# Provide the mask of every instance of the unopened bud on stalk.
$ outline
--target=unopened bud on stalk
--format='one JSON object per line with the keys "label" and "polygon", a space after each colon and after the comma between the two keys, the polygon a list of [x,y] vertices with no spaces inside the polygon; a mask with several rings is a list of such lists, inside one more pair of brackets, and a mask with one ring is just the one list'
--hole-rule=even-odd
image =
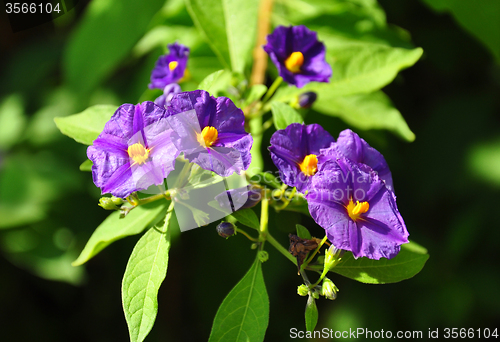
{"label": "unopened bud on stalk", "polygon": [[107,210],[119,210],[121,206],[124,202],[123,199],[117,197],[111,196],[113,197],[102,197],[99,199],[99,203],[98,205]]}
{"label": "unopened bud on stalk", "polygon": [[303,284],[299,286],[298,285],[297,292],[300,296],[304,296],[308,295],[309,291],[308,285],[307,287],[305,284]]}
{"label": "unopened bud on stalk", "polygon": [[317,94],[315,92],[309,91],[310,92],[306,92],[299,95],[298,100],[298,104],[300,108],[310,108],[317,98]]}
{"label": "unopened bud on stalk", "polygon": [[335,285],[330,279],[326,278],[324,278],[321,289],[321,295],[325,296],[327,299],[331,300],[335,300],[337,297],[338,288]]}
{"label": "unopened bud on stalk", "polygon": [[227,238],[235,234],[235,225],[229,222],[221,222],[216,228],[218,234],[222,237]]}

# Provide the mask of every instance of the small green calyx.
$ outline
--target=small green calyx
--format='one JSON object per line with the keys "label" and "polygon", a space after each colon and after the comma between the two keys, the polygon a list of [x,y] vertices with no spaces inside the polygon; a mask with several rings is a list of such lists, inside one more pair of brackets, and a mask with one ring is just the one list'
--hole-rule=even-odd
{"label": "small green calyx", "polygon": [[321,288],[321,295],[330,300],[335,300],[337,297],[337,292],[339,292],[339,290],[336,286],[330,279],[326,278],[324,278]]}
{"label": "small green calyx", "polygon": [[123,199],[112,196],[113,197],[102,197],[99,199],[99,203],[98,205],[107,210],[119,210],[121,206],[124,202]]}
{"label": "small green calyx", "polygon": [[305,284],[301,284],[303,285],[298,286],[297,291],[297,293],[301,296],[307,296],[309,292],[309,288]]}

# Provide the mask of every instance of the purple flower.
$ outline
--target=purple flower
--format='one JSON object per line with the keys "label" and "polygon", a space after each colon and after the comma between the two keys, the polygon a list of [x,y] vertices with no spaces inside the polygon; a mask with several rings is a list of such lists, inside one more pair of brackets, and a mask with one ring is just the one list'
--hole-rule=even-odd
{"label": "purple flower", "polygon": [[155,99],[154,103],[160,107],[162,108],[166,108],[166,107],[170,102],[173,96],[174,95],[181,92],[181,87],[176,83],[172,83],[164,87],[163,93],[164,94]]}
{"label": "purple flower", "polygon": [[332,74],[331,66],[325,60],[325,48],[324,44],[318,41],[316,33],[301,25],[288,27],[278,26],[267,38],[267,44],[263,48],[269,55],[271,59],[276,66],[280,75],[287,83],[295,85],[299,88],[312,81],[323,82],[328,82]]}
{"label": "purple flower", "polygon": [[310,177],[316,173],[318,168],[318,158],[321,149],[328,148],[334,141],[333,137],[318,124],[306,125],[295,123],[290,125],[286,129],[276,131],[271,138],[269,150],[273,161],[280,173],[280,177],[283,182],[289,186],[296,187],[299,191],[303,191]]}
{"label": "purple flower", "polygon": [[340,132],[337,142],[333,143],[330,148],[321,151],[322,153],[320,163],[329,158],[340,158],[344,157],[358,164],[365,164],[378,173],[378,177],[383,181],[389,190],[394,191],[392,177],[389,167],[382,154],[372,147],[357,134],[349,129]]}
{"label": "purple flower", "polygon": [[239,173],[249,167],[251,160],[250,150],[254,139],[244,129],[245,118],[243,113],[229,98],[223,97],[213,98],[208,92],[200,90],[175,94],[167,107],[168,119],[170,125],[173,130],[172,139],[179,151],[184,152],[184,157],[190,161],[196,163],[205,170],[212,171],[223,177],[227,177],[235,172]]}
{"label": "purple flower", "polygon": [[148,87],[152,89],[155,88],[163,89],[168,85],[172,83],[176,83],[184,77],[186,70],[187,61],[189,54],[189,48],[176,42],[176,43],[168,45],[169,50],[169,54],[160,56],[157,61],[151,75],[151,82]]}
{"label": "purple flower", "polygon": [[125,104],[120,106],[105,126],[103,131],[87,150],[87,156],[93,162],[92,171],[94,184],[101,189],[102,193],[110,193],[114,196],[124,198],[133,192],[146,189],[152,185],[161,185],[174,166],[175,159],[179,153],[171,141],[172,132],[169,128],[166,118],[166,111],[151,102],[147,101],[137,105]]}
{"label": "purple flower", "polygon": [[385,185],[376,172],[366,165],[362,164],[357,164],[345,158],[336,160],[331,159],[322,164],[319,171],[311,180],[311,185],[306,197],[311,215],[318,224],[324,228],[329,239],[336,248],[351,251],[356,258],[365,256],[369,258],[378,260],[382,257],[389,259],[397,255],[400,249],[400,245],[408,242],[408,233],[404,222],[397,208],[395,195]]}

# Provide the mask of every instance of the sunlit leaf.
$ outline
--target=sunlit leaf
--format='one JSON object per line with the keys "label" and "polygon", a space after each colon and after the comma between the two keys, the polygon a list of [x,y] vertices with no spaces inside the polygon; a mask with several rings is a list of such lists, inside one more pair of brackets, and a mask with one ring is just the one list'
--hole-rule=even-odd
{"label": "sunlit leaf", "polygon": [[209,342],[258,342],[263,341],[268,324],[269,316],[269,300],[265,285],[261,267],[261,263],[257,258],[250,269],[240,282],[235,286],[224,300],[219,308],[215,317],[210,336]]}
{"label": "sunlit leaf", "polygon": [[351,252],[347,252],[342,258],[341,262],[330,271],[334,272],[363,283],[377,284],[392,283],[401,281],[412,277],[419,273],[423,267],[429,256],[426,249],[411,241],[409,244],[403,244],[400,251],[397,256],[389,260],[384,258],[377,260],[373,260],[365,257],[355,260]]}
{"label": "sunlit leaf", "polygon": [[208,43],[219,57],[224,66],[236,72],[243,72],[246,64],[250,61],[255,42],[257,23],[257,16],[259,0],[187,0],[187,7],[190,14],[199,30],[203,33]]}
{"label": "sunlit leaf", "polygon": [[333,97],[326,97],[328,96],[319,97],[314,106],[315,109],[327,115],[339,117],[352,126],[363,130],[374,129],[385,129],[390,131],[408,141],[413,141],[415,136],[408,126],[402,115],[392,104],[389,98],[381,91],[371,93],[347,96]]}
{"label": "sunlit leaf", "polygon": [[303,123],[303,119],[301,115],[294,109],[290,106],[284,103],[280,102],[273,102],[271,106],[274,124],[277,130],[284,129],[289,125],[293,123]]}
{"label": "sunlit leaf", "polygon": [[130,211],[128,215],[121,219],[118,210],[112,213],[99,225],[90,238],[78,258],[71,264],[74,266],[82,265],[110,244],[115,241],[128,236],[138,234],[148,227],[154,224],[164,216],[166,211],[166,203],[160,202],[153,202],[153,203],[142,205]]}
{"label": "sunlit leaf", "polygon": [[170,211],[166,217],[163,229],[155,228],[151,228],[143,235],[134,248],[128,262],[123,279],[122,286],[122,298],[124,311],[129,330],[130,338],[131,342],[142,342],[146,337],[152,328],[156,318],[158,307],[157,295],[160,286],[166,275],[168,264],[168,255],[170,247],[170,219],[172,215]]}
{"label": "sunlit leaf", "polygon": [[93,142],[103,130],[106,122],[110,119],[114,112],[116,111],[117,107],[112,105],[97,105],[88,108],[81,113],[72,115],[65,117],[56,117],[54,120],[57,126],[62,133],[72,138],[77,142],[88,145],[92,145]]}

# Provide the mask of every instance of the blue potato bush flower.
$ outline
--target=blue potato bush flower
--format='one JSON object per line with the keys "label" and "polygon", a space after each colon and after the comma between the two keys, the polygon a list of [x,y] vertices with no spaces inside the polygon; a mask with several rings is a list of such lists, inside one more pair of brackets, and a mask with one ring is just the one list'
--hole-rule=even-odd
{"label": "blue potato bush flower", "polygon": [[296,187],[300,191],[304,191],[310,177],[316,173],[321,150],[330,147],[334,142],[334,138],[318,124],[307,125],[295,123],[290,125],[286,129],[276,131],[271,138],[269,150],[274,163],[278,168],[280,177],[283,182],[289,186]]}
{"label": "blue potato bush flower", "polygon": [[316,32],[310,30],[306,27],[301,25],[288,27],[278,26],[267,38],[267,43],[264,48],[277,68],[280,76],[289,84],[295,85],[299,88],[310,82],[328,82],[332,74],[331,66],[325,60],[325,47],[323,43],[318,41]]}
{"label": "blue potato bush flower", "polygon": [[353,252],[354,258],[365,257],[378,260],[382,257],[390,259],[398,254],[401,244],[408,243],[408,233],[406,227],[397,207],[395,194],[387,188],[376,172],[368,166],[363,164],[358,164],[346,158],[332,158],[321,165],[316,175],[312,178],[306,198],[308,202],[310,212],[315,221],[325,229],[328,238],[336,248]]}
{"label": "blue potato bush flower", "polygon": [[151,74],[151,81],[148,88],[155,89],[153,88],[163,89],[169,84],[178,82],[185,76],[187,63],[189,55],[190,49],[184,45],[176,43],[168,45],[169,50],[169,54],[160,56],[157,61],[155,66]]}
{"label": "blue potato bush flower", "polygon": [[165,110],[152,103],[147,101],[137,105],[127,104],[120,106],[105,126],[103,131],[87,150],[87,156],[93,162],[92,171],[93,180],[96,186],[100,188],[103,194],[110,193],[117,197],[125,198],[135,191],[147,189],[150,185],[161,185],[163,181],[174,168],[174,162],[179,153],[171,140],[172,131],[169,127],[166,118],[167,114]]}
{"label": "blue potato bush flower", "polygon": [[213,97],[208,92],[201,90],[186,92],[174,95],[170,103],[167,107],[168,120],[173,131],[172,138],[176,147],[184,153],[185,158],[206,170],[212,171],[221,176],[227,177],[234,173],[240,173],[249,167],[251,160],[250,150],[253,142],[252,136],[246,132],[244,127],[245,119],[243,112],[227,97]]}

